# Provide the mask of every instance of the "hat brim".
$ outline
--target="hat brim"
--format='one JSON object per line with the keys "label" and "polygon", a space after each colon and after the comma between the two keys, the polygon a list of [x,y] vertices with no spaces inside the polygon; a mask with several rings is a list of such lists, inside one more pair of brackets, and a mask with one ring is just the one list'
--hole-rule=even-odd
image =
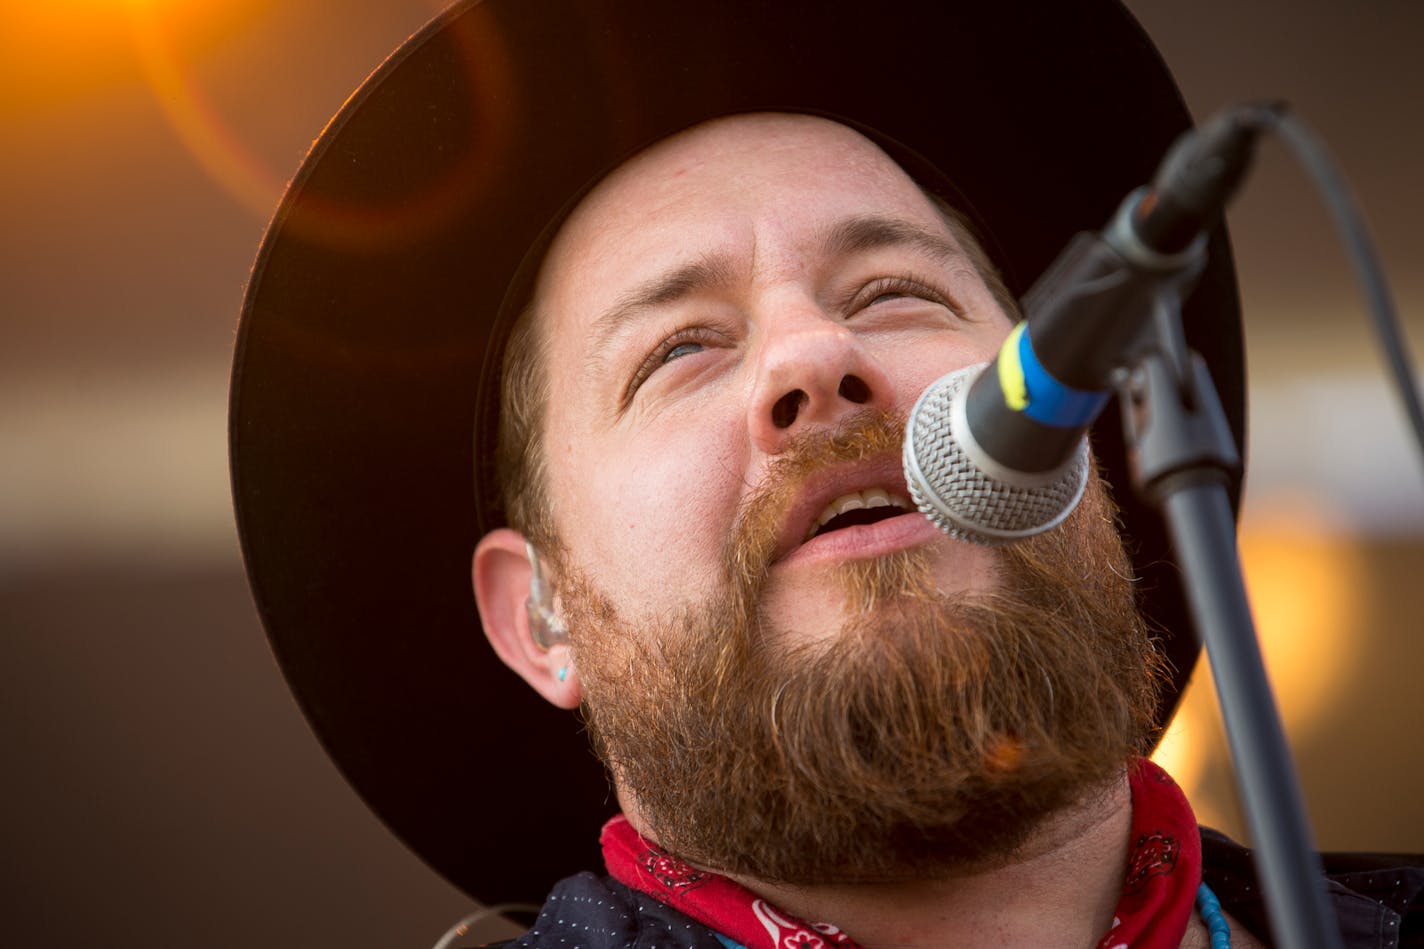
{"label": "hat brim", "polygon": [[[617,805],[573,715],[554,709],[497,661],[481,633],[468,579],[471,550],[482,532],[500,522],[487,477],[493,430],[476,405],[504,343],[494,316],[525,253],[572,196],[645,145],[713,116],[752,111],[814,112],[861,125],[940,169],[971,204],[1017,294],[1050,262],[1073,232],[1099,226],[1190,120],[1165,65],[1132,18],[1113,0],[961,4],[896,0],[879,4],[738,0],[692,5],[653,1],[468,0],[411,38],[367,80],[315,143],[277,211],[257,258],[241,315],[231,392],[231,471],[240,537],[256,603],[285,676],[326,749],[369,805],[410,847],[456,885],[483,901],[536,898],[558,877],[599,865],[596,830]],[[1148,615],[1176,669],[1163,723],[1199,654],[1162,524],[1130,491],[1117,413],[1110,407],[1094,432],[1095,447],[1120,504]],[[1224,231],[1213,236],[1210,262],[1184,313],[1189,341],[1211,365],[1239,443],[1243,440],[1244,375],[1235,279]]]}

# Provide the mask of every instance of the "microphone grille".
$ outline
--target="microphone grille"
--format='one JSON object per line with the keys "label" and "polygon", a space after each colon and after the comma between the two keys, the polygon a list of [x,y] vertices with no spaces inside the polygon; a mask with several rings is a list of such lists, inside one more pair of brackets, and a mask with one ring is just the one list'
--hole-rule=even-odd
{"label": "microphone grille", "polygon": [[915,405],[907,425],[903,461],[908,486],[916,506],[941,530],[961,540],[996,547],[1042,533],[1059,524],[1075,508],[1085,488],[1089,466],[1087,439],[1082,440],[1073,458],[1064,467],[1037,477],[1004,469],[978,452],[963,412],[963,392],[983,367],[971,366],[950,373],[930,386]]}

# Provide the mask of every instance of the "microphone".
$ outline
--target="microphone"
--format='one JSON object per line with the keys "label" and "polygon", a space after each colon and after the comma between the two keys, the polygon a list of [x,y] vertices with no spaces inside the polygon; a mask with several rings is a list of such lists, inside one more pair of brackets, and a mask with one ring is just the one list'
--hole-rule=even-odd
{"label": "microphone", "polygon": [[1146,343],[1145,332],[1164,288],[1184,295],[1204,265],[1206,235],[1245,176],[1258,134],[1278,120],[1284,108],[1278,103],[1240,104],[1181,136],[1165,156],[1151,184],[1130,193],[1100,233],[1078,233],[1022,300],[1025,317],[1012,331],[992,363],[955,370],[930,385],[916,403],[907,424],[903,464],[910,492],[918,508],[946,534],[996,547],[1044,532],[1064,521],[1082,497],[1090,467],[1087,432],[1108,401],[1116,379]]}

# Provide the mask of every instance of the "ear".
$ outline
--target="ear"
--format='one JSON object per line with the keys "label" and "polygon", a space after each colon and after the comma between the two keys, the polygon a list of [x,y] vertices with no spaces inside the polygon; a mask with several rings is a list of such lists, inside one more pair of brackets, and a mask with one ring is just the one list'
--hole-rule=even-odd
{"label": "ear", "polygon": [[562,643],[545,651],[535,643],[531,634],[526,604],[530,594],[531,571],[524,536],[511,529],[499,528],[480,539],[473,556],[472,577],[475,597],[485,634],[499,658],[555,706],[568,709],[576,708],[581,700],[581,689],[568,645]]}

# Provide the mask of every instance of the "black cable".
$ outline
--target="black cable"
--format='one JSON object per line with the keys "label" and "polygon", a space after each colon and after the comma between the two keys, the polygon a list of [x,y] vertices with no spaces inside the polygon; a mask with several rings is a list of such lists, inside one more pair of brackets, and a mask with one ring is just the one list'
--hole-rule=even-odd
{"label": "black cable", "polygon": [[1399,390],[1420,454],[1424,459],[1424,412],[1416,384],[1416,378],[1389,287],[1363,216],[1346,181],[1325,146],[1310,128],[1297,118],[1285,113],[1273,125],[1285,144],[1315,182],[1330,213],[1360,282],[1385,355],[1386,362]]}

